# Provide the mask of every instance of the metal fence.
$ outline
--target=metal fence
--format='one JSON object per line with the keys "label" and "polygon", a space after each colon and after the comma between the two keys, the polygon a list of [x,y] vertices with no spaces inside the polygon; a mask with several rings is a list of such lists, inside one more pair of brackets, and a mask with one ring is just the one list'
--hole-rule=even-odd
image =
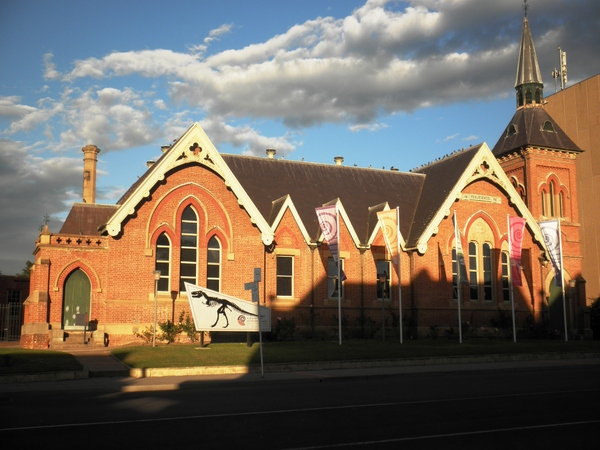
{"label": "metal fence", "polygon": [[24,308],[22,304],[14,303],[8,303],[10,304],[0,305],[0,341],[20,341],[21,328],[23,321]]}

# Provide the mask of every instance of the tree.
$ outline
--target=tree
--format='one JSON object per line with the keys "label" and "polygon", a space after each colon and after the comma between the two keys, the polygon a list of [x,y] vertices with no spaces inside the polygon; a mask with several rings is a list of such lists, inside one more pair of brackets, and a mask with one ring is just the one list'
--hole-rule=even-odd
{"label": "tree", "polygon": [[24,268],[22,269],[21,273],[16,274],[16,276],[30,277],[30,270],[33,265],[33,263],[32,262],[28,260],[26,263]]}

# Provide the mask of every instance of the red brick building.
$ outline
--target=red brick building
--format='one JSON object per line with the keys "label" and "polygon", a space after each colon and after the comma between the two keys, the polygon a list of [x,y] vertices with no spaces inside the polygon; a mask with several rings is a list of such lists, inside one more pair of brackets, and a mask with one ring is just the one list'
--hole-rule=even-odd
{"label": "red brick building", "polygon": [[[84,146],[83,202],[75,204],[58,234],[44,228],[37,242],[21,342],[24,347],[47,347],[63,339],[65,333],[82,328],[75,321],[77,314],[87,313],[96,325],[95,337],[112,346],[135,341],[134,333],[152,325],[154,306],[154,270],[161,270],[157,297],[159,321],[174,320],[189,307],[183,283],[187,281],[251,301],[251,293],[244,285],[253,280],[254,269],[260,267],[259,304],[272,308],[272,319],[293,318],[303,336],[336,337],[338,321],[338,294],[334,291],[337,269],[319,227],[315,209],[325,204],[338,204],[340,221],[339,250],[345,275],[341,295],[342,326],[345,337],[369,337],[381,333],[382,311],[390,334],[398,333],[399,301],[401,297],[404,337],[415,337],[441,332],[458,333],[458,296],[461,300],[461,325],[478,334],[510,334],[506,319],[512,315],[509,291],[508,216],[526,219],[522,256],[523,285],[513,288],[518,328],[538,329],[561,322],[562,311],[550,313],[553,272],[537,221],[556,216],[563,224],[565,280],[576,279],[581,274],[574,159],[580,151],[543,112],[541,91],[530,98],[527,89],[540,89],[541,77],[517,85],[524,100],[493,152],[484,144],[458,151],[410,173],[343,166],[343,158],[330,165],[276,159],[272,149],[265,158],[220,154],[198,124],[193,125],[171,146],[163,148],[163,154],[114,206],[95,204],[96,159],[100,149]],[[395,275],[375,213],[389,208],[400,210],[401,280]],[[454,213],[467,263],[468,285],[457,286]],[[534,120],[542,120],[541,127],[551,127],[556,136],[529,132],[539,124]],[[536,64],[535,53],[521,52],[519,63]],[[568,333],[582,330],[578,317],[574,317]],[[525,18],[524,40],[531,39]],[[549,214],[550,205],[562,214]]]}

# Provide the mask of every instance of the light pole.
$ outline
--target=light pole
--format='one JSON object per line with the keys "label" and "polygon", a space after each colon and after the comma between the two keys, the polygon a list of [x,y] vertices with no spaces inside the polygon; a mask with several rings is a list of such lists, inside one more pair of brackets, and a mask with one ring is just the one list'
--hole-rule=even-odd
{"label": "light pole", "polygon": [[153,335],[153,347],[155,347],[156,338],[157,316],[157,292],[158,282],[160,278],[161,274],[161,270],[155,270],[153,271],[154,279],[154,312]]}

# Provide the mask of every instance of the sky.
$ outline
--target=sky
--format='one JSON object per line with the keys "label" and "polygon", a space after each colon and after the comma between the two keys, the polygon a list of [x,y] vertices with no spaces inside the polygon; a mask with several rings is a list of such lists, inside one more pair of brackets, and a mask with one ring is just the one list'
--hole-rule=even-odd
{"label": "sky", "polygon": [[[160,157],[160,147],[176,140],[197,121],[220,152],[265,157],[266,148],[276,148],[278,158],[333,164],[335,155],[344,157],[344,165],[408,171],[457,150],[484,142],[492,149],[515,111],[515,74],[524,13],[523,0],[312,0],[292,1],[270,0],[106,0],[95,2],[76,0],[0,0],[0,272],[8,276],[22,271],[27,261],[34,261],[35,241],[44,222],[56,234],[74,202],[82,201],[83,146],[93,144],[102,149],[98,157],[97,203],[113,204],[146,169],[146,161]],[[529,0],[527,12],[547,97],[556,91],[552,71],[559,65],[558,47],[567,52],[568,86],[600,73],[600,2],[596,0]]]}

